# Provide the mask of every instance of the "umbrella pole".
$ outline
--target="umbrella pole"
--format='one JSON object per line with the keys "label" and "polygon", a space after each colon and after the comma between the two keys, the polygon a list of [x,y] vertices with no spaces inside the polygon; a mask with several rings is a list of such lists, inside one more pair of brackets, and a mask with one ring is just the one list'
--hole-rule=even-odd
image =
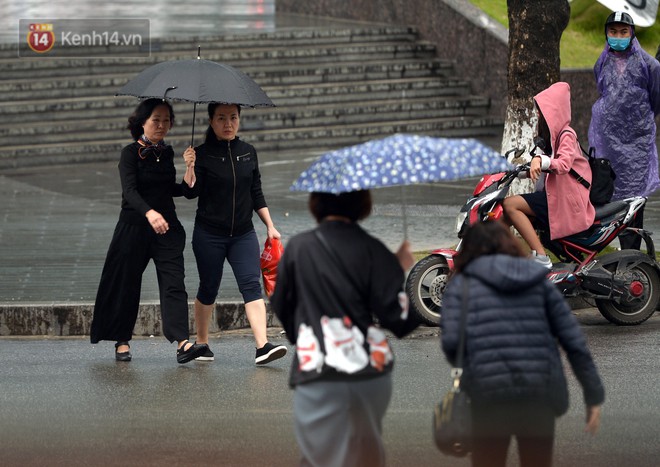
{"label": "umbrella pole", "polygon": [[193,147],[194,147],[194,139],[195,123],[196,107],[196,103],[194,103],[193,111],[192,130],[191,141],[190,146]]}
{"label": "umbrella pole", "polygon": [[404,241],[408,241],[408,229],[407,214],[406,205],[405,190],[403,185],[401,185],[401,189],[402,211],[402,219],[404,235]]}

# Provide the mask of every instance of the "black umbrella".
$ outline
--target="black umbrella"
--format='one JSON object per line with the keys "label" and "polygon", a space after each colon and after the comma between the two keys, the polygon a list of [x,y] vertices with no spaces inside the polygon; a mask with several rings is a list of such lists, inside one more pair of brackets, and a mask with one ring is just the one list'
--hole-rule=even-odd
{"label": "black umbrella", "polygon": [[201,59],[198,54],[198,59],[169,61],[154,65],[144,70],[122,87],[116,95],[125,95],[143,98],[161,98],[176,99],[195,103],[193,117],[193,139],[196,103],[216,103],[235,104],[245,107],[273,107],[274,105],[259,85],[243,72],[231,66]]}

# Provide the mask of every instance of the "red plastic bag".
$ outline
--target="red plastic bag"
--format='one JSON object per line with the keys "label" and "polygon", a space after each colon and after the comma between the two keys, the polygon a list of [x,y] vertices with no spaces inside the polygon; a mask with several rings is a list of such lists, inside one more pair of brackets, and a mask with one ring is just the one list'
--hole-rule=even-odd
{"label": "red plastic bag", "polygon": [[261,255],[260,263],[265,291],[269,298],[272,294],[275,287],[277,272],[277,266],[284,251],[283,246],[279,239],[273,238],[272,240],[267,239],[265,243],[264,249]]}

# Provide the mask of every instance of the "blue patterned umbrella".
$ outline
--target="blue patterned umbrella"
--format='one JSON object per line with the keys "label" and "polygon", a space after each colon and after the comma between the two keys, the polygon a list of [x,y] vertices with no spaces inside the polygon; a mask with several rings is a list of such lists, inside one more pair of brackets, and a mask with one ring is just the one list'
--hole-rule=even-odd
{"label": "blue patterned umbrella", "polygon": [[291,187],[291,191],[340,193],[382,187],[462,179],[510,169],[511,165],[498,153],[474,139],[435,138],[408,134],[396,134],[387,138],[371,141],[324,154],[302,173]]}

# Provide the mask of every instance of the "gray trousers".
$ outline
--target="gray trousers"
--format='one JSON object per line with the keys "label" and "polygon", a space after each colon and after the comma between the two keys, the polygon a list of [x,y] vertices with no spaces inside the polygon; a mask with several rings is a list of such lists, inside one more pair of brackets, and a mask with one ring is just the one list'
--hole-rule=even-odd
{"label": "gray trousers", "polygon": [[329,467],[368,467],[385,465],[385,454],[381,437],[382,429],[382,421],[390,401],[392,390],[391,372],[374,378],[345,381],[320,381],[297,385],[294,396],[295,433],[302,456],[300,466]]}

